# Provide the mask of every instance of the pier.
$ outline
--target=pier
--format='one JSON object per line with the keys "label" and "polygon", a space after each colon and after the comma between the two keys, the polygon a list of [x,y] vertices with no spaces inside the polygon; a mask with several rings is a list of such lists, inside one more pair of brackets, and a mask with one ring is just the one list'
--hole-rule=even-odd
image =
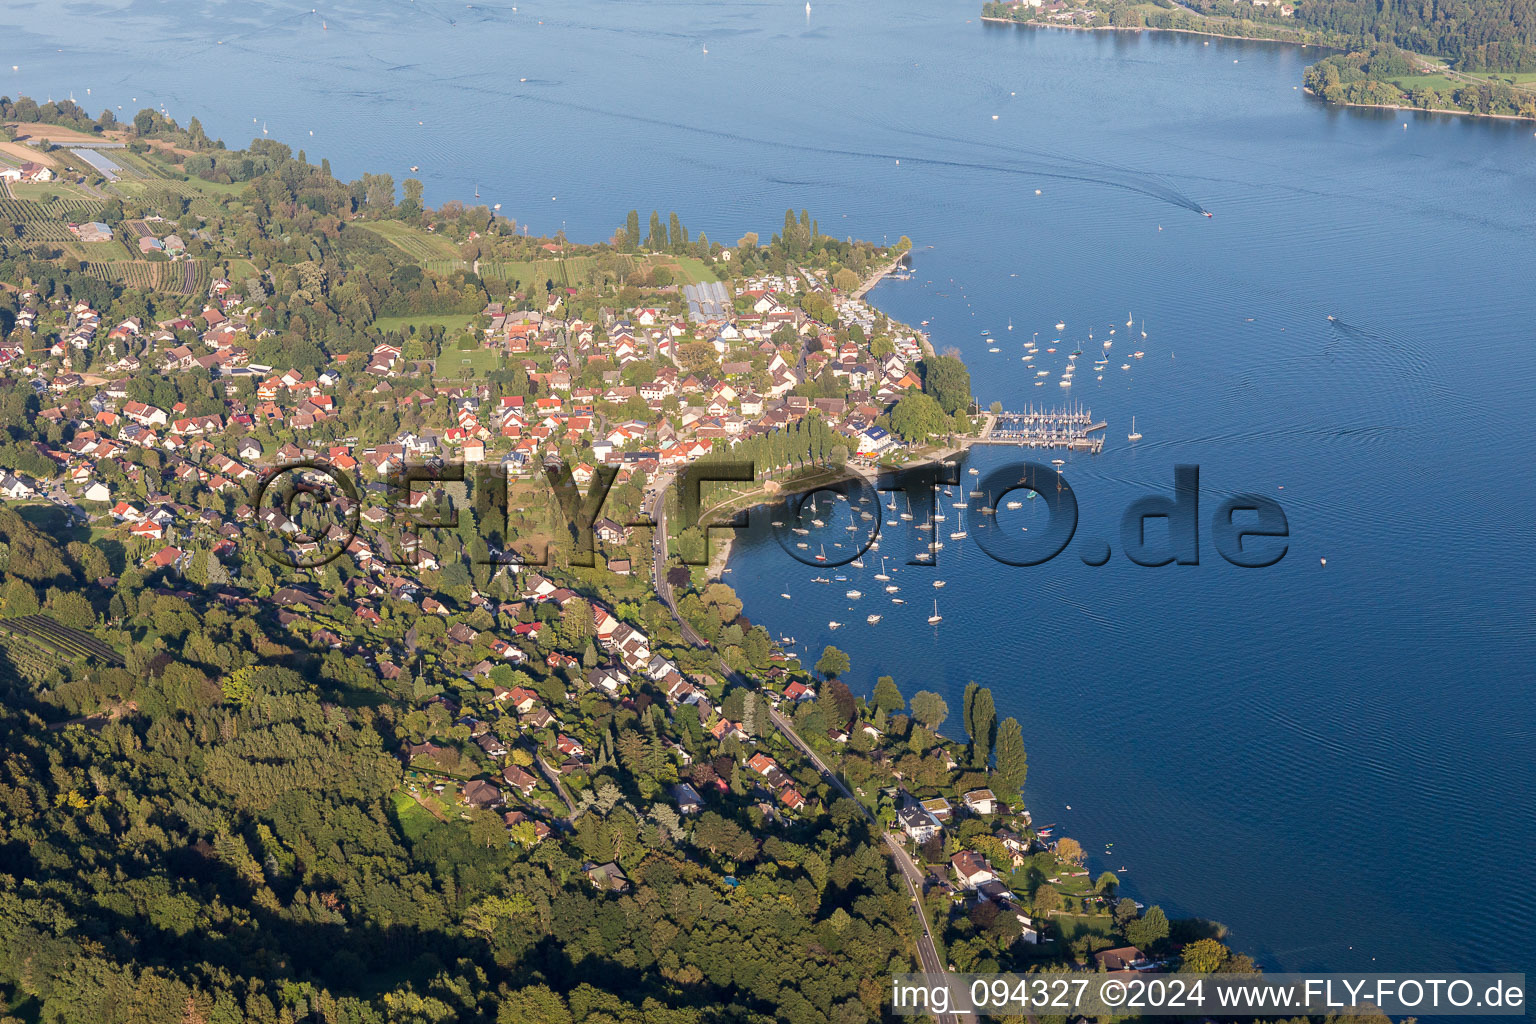
{"label": "pier", "polygon": [[1025,411],[996,413],[985,434],[974,443],[1048,449],[1061,448],[1098,454],[1103,450],[1105,422],[1095,420],[1090,410],[1075,405],[1062,408],[1029,407]]}

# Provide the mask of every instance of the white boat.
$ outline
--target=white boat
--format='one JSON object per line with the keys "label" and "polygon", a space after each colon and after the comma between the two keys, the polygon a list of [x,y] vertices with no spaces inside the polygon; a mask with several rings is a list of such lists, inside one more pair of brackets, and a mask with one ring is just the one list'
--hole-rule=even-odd
{"label": "white boat", "polygon": [[812,522],[813,526],[820,528],[825,525],[824,521],[820,519],[813,519]]}
{"label": "white boat", "polygon": [[969,474],[975,476],[979,475],[979,469],[973,467],[968,470]]}
{"label": "white boat", "polygon": [[839,628],[842,624],[834,620],[830,620],[828,624],[829,630],[835,630]]}
{"label": "white boat", "polygon": [[1143,358],[1145,354],[1143,350],[1138,350],[1133,353],[1133,357],[1137,359]]}
{"label": "white boat", "polygon": [[772,521],[771,525],[776,528],[780,528],[784,525],[782,521],[776,520]]}
{"label": "white boat", "polygon": [[792,529],[793,533],[801,536],[808,535],[809,530],[804,528],[797,527]]}
{"label": "white boat", "polygon": [[845,593],[845,597],[856,600],[862,597],[862,592],[856,589],[850,589]]}
{"label": "white boat", "polygon": [[1129,362],[1121,365],[1121,370],[1128,370],[1131,368]]}
{"label": "white boat", "polygon": [[1070,387],[1072,383],[1070,379],[1064,379],[1059,382],[1059,387]]}
{"label": "white boat", "polygon": [[874,579],[883,581],[891,579],[885,570],[886,559],[882,555],[882,561],[881,572],[874,575]]}
{"label": "white boat", "polygon": [[941,579],[932,581],[932,586],[935,588],[942,588],[946,585],[946,581]]}
{"label": "white boat", "polygon": [[962,501],[959,501],[952,503],[952,507],[959,509],[963,509],[967,507],[967,503]]}
{"label": "white boat", "polygon": [[885,588],[885,593],[895,593],[899,591],[899,586],[894,584],[888,584]]}
{"label": "white boat", "polygon": [[851,567],[860,568],[864,568],[864,563],[862,558],[857,558],[849,563]]}
{"label": "white boat", "polygon": [[957,540],[964,539],[968,536],[967,531],[963,530],[959,530],[951,533],[950,535],[951,539]]}
{"label": "white boat", "polygon": [[796,547],[799,549],[808,549],[808,543],[804,542],[797,542]]}
{"label": "white boat", "polygon": [[791,599],[791,595],[788,593],[781,593],[781,597],[787,600]]}
{"label": "white boat", "polygon": [[1064,330],[1066,326],[1064,322],[1058,322],[1055,326],[1055,330],[1060,331]]}
{"label": "white boat", "polygon": [[830,580],[828,578],[819,576],[815,578],[810,582],[820,584],[829,584]]}
{"label": "white boat", "polygon": [[877,624],[881,620],[882,616],[878,614],[872,614],[866,617],[866,622],[871,625]]}
{"label": "white boat", "polygon": [[905,603],[904,599],[898,598],[892,598],[892,604],[903,604]]}
{"label": "white boat", "polygon": [[934,606],[934,612],[927,620],[929,624],[937,624],[942,621],[942,617],[937,610],[937,603],[935,599]]}
{"label": "white boat", "polygon": [[1018,501],[1010,501],[1006,504],[1006,508],[1010,510],[1016,510],[1022,508],[1022,502]]}
{"label": "white boat", "polygon": [[1133,415],[1132,431],[1127,436],[1129,440],[1133,442],[1141,440],[1143,435],[1136,430],[1135,425],[1135,419]]}
{"label": "white boat", "polygon": [[1125,325],[1127,327],[1131,327],[1133,324],[1133,317],[1128,312],[1128,318]]}

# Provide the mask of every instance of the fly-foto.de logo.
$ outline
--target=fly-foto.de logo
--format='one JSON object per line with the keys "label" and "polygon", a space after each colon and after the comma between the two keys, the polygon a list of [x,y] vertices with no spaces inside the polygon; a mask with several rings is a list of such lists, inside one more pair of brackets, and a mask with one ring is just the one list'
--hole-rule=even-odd
{"label": "fly-foto.de logo", "polygon": [[[868,475],[846,469],[833,479],[787,497],[771,510],[773,535],[787,554],[806,565],[835,567],[855,561],[872,549],[887,526],[904,526],[928,534],[909,564],[937,564],[944,537],[973,540],[979,549],[999,563],[1022,567],[1040,566],[1070,551],[1091,567],[1109,563],[1116,543],[1127,560],[1145,567],[1200,564],[1203,523],[1217,555],[1235,567],[1260,568],[1276,565],[1289,550],[1289,525],[1282,506],[1261,494],[1226,495],[1203,517],[1198,465],[1175,465],[1171,490],[1138,497],[1121,514],[1117,542],[1097,537],[1079,538],[1079,500],[1064,475],[1052,466],[1022,460],[1000,465],[965,489],[953,465],[929,464]],[[322,459],[288,464],[268,470],[256,486],[254,506],[258,526],[269,532],[268,551],[277,562],[293,567],[319,567],[341,556],[357,541],[365,523],[360,489],[348,474]],[[419,551],[412,539],[422,529],[457,529],[458,510],[427,501],[430,491],[446,484],[465,485],[481,512],[493,507],[508,517],[508,475],[497,466],[425,463],[405,465],[389,475],[385,501],[369,511],[368,528],[400,530],[404,539],[375,556],[387,564],[416,565]],[[570,563],[594,567],[594,529],[619,470],[597,466],[584,495],[567,463],[551,460],[542,467],[570,540]],[[704,485],[753,483],[758,477],[751,461],[709,460],[680,468],[675,477],[680,525],[698,527],[707,540],[711,531],[748,529],[746,518],[702,522]],[[488,544],[476,564],[546,564],[547,558],[509,553],[517,538],[505,538],[502,551]],[[1033,527],[1009,529],[1009,513],[1028,507]],[[626,517],[626,527],[656,527],[655,519]],[[322,528],[308,533],[306,515],[310,524],[329,518]],[[708,563],[708,543],[701,558],[686,564]]]}

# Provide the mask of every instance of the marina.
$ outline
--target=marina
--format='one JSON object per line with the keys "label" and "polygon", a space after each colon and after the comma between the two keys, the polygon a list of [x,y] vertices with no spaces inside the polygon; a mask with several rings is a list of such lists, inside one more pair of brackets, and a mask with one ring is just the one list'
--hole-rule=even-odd
{"label": "marina", "polygon": [[1061,448],[1098,454],[1103,450],[1105,421],[1096,421],[1090,411],[1074,404],[1063,408],[1029,407],[1023,411],[998,413],[984,436],[975,441],[979,444],[1006,445],[1043,449]]}

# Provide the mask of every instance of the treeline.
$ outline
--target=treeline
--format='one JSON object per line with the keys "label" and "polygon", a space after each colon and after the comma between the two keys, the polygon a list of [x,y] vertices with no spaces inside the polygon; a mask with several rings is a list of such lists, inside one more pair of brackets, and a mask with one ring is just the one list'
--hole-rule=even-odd
{"label": "treeline", "polygon": [[1464,0],[1387,4],[1371,0],[1315,0],[1296,6],[1295,17],[1298,22],[1363,40],[1389,43],[1398,47],[1443,58],[1464,71],[1497,70],[1536,71],[1536,0],[1481,0],[1474,4]]}
{"label": "treeline", "polygon": [[1431,110],[1450,110],[1483,115],[1498,115],[1536,118],[1536,93],[1519,90],[1504,82],[1483,80],[1452,84],[1445,89],[1418,82],[1405,87],[1392,80],[1412,73],[1412,67],[1403,52],[1389,45],[1379,45],[1369,49],[1331,56],[1306,69],[1305,80],[1308,89],[1324,100],[1351,104],[1405,106]]}

